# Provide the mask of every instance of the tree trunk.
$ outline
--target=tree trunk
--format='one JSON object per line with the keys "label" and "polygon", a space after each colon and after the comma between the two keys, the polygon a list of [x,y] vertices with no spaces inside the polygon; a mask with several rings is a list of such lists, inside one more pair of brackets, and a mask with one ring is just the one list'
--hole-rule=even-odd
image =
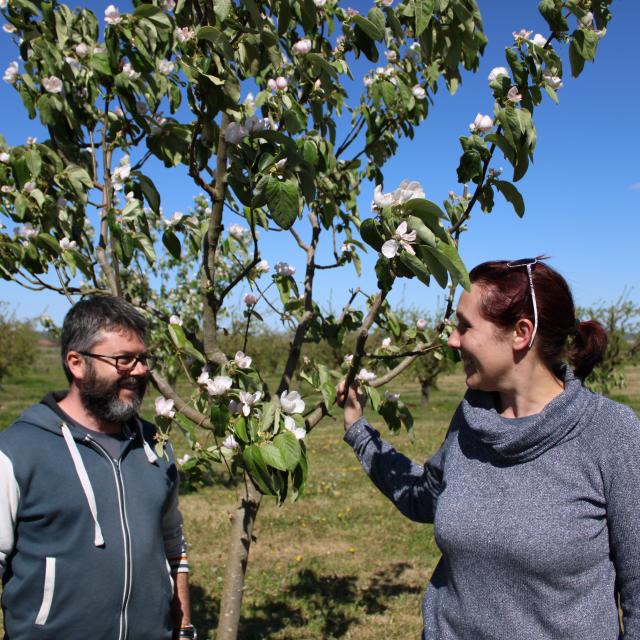
{"label": "tree trunk", "polygon": [[430,398],[431,382],[429,381],[421,381],[421,404],[424,406],[428,404]]}
{"label": "tree trunk", "polygon": [[217,640],[237,640],[238,632],[246,571],[252,537],[252,532],[262,496],[246,474],[245,490],[235,511],[231,517],[231,527],[227,561],[223,586],[217,635]]}

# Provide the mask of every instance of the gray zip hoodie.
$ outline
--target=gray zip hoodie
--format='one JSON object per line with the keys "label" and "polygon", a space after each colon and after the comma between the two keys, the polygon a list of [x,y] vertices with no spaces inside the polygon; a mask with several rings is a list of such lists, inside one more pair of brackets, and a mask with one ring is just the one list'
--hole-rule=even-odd
{"label": "gray zip hoodie", "polygon": [[[499,415],[494,394],[468,391],[455,414],[442,447],[423,467],[415,464],[395,450],[361,418],[344,435],[376,486],[408,517],[419,522],[434,523],[434,535],[442,555],[423,599],[424,640],[591,640],[640,640],[640,422],[631,409],[586,390],[568,367],[564,367],[565,390],[536,415],[510,420]],[[623,613],[624,637],[619,627],[616,597],[619,593]]]}
{"label": "gray zip hoodie", "polygon": [[182,522],[177,506],[177,471],[170,451],[168,459],[157,457],[152,449],[154,426],[135,420],[135,429],[119,460],[114,460],[88,434],[68,425],[48,407],[40,403],[27,409],[14,424],[0,434],[0,569],[3,573],[2,600],[6,637],[12,640],[87,640],[168,640],[171,636],[170,604],[173,586],[166,557],[180,556],[183,547]]}

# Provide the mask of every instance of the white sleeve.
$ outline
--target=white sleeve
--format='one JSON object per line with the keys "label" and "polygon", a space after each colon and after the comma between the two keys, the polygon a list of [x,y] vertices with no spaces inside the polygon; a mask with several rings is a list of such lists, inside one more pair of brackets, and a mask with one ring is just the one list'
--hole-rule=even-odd
{"label": "white sleeve", "polygon": [[16,522],[16,518],[20,496],[19,487],[15,478],[13,465],[10,459],[0,450],[0,576],[4,573],[7,557],[11,554],[14,544],[14,534]]}

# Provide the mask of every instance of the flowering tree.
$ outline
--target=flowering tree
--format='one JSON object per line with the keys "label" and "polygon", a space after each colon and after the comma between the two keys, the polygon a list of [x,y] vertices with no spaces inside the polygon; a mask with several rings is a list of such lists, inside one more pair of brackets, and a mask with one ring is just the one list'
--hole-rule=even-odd
{"label": "flowering tree", "polygon": [[[365,16],[332,0],[133,1],[134,11],[124,14],[111,4],[100,21],[90,10],[37,0],[0,0],[0,7],[19,52],[2,77],[16,89],[30,118],[39,118],[49,137],[10,148],[0,139],[1,212],[19,228],[0,234],[0,275],[32,290],[55,290],[72,300],[83,294],[104,292],[128,298],[151,318],[151,347],[165,357],[152,379],[162,396],[155,402],[162,446],[172,425],[185,433],[193,449],[184,467],[222,461],[246,476],[244,494],[233,516],[218,636],[222,640],[236,637],[251,533],[262,495],[298,496],[307,475],[305,437],[334,407],[337,378],[359,379],[375,407],[393,429],[412,420],[393,392],[380,399],[377,391],[445,338],[455,287],[470,285],[456,246],[476,206],[489,213],[499,192],[523,215],[525,205],[514,183],[525,175],[537,141],[532,115],[545,92],[555,101],[563,78],[562,63],[552,43],[567,44],[574,77],[593,56],[609,19],[608,0],[541,0],[539,9],[550,27],[546,37],[521,30],[505,50],[506,66],[494,68],[488,80],[495,106],[492,114],[478,114],[462,142],[457,181],[470,187],[440,205],[427,199],[421,184],[408,180],[389,193],[382,189],[384,163],[397,152],[399,138],[412,136],[442,83],[454,93],[464,70],[476,71],[486,41],[477,0],[376,0]],[[433,345],[422,327],[401,322],[387,302],[388,293],[401,277],[449,288],[448,302]],[[319,269],[360,268],[359,254],[368,246],[378,253],[376,292],[352,291],[338,316],[322,312],[314,295],[314,279]],[[291,332],[291,342],[274,390],[246,353],[248,336],[263,322],[260,312],[268,306]],[[159,180],[144,173],[150,156],[160,158],[167,170],[184,163],[198,195],[190,214],[163,218]],[[303,275],[284,262],[269,268],[259,249],[272,234],[285,234],[306,258]],[[356,347],[340,368],[300,358],[304,343],[323,341],[338,347],[355,330]],[[226,354],[223,346],[237,287],[245,287],[242,349]],[[348,93],[347,85],[354,59],[365,57],[374,68],[364,78],[362,93]],[[364,181],[376,182],[372,214],[361,217],[356,200]],[[511,182],[490,165],[497,149],[514,168]],[[390,337],[379,348],[368,347],[368,334],[375,323]],[[321,242],[333,247],[331,264],[317,264]],[[189,391],[177,391],[178,378],[189,382]],[[305,400],[293,380],[302,381]]]}

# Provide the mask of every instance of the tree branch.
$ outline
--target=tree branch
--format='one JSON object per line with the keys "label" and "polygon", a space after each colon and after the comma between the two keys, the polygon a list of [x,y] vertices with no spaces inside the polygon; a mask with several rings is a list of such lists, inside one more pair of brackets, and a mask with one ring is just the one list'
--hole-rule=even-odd
{"label": "tree branch", "polygon": [[178,411],[192,422],[198,426],[206,429],[213,430],[213,426],[207,417],[199,412],[182,399],[165,378],[161,374],[156,371],[151,371],[151,380],[158,391],[166,398],[173,400],[175,406]]}

